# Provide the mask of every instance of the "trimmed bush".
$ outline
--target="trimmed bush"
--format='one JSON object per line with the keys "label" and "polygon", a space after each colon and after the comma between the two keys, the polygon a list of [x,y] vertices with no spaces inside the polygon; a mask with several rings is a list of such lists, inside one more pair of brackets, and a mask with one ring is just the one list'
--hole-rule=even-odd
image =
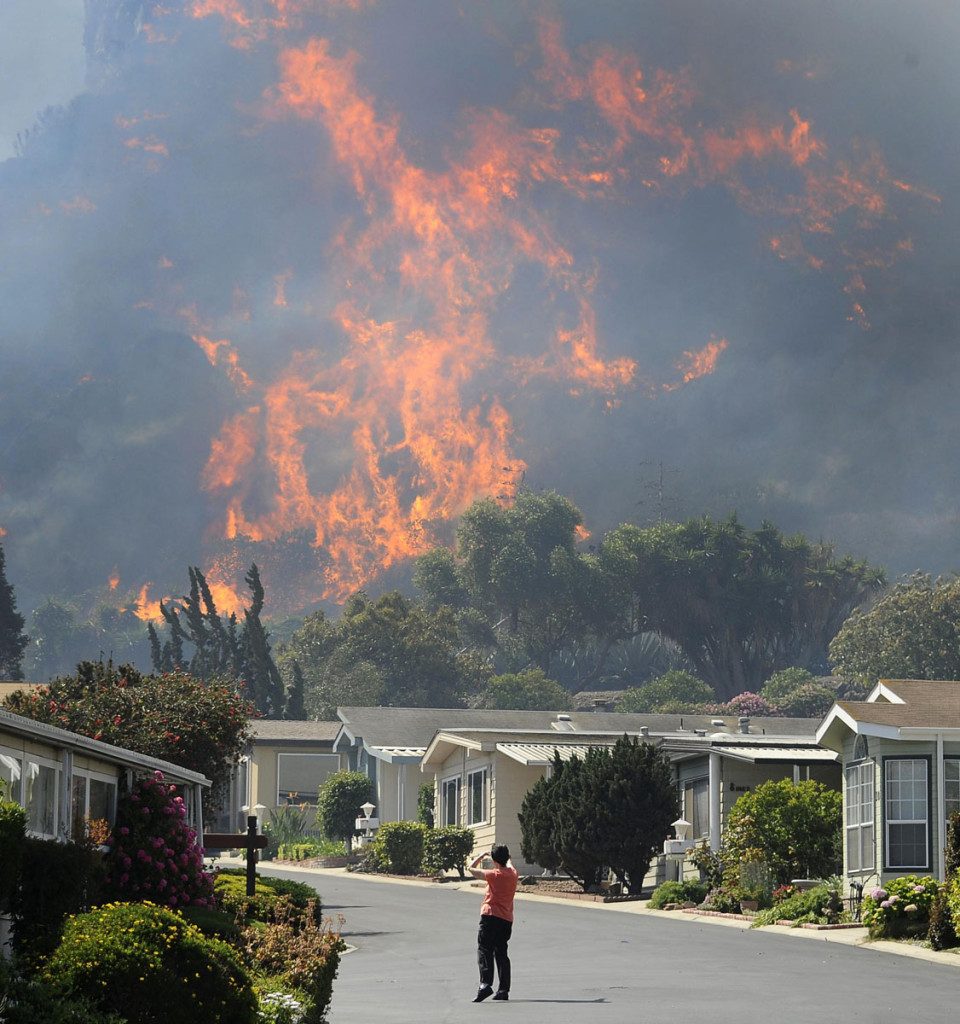
{"label": "trimmed bush", "polygon": [[148,900],[173,908],[191,905],[212,906],[212,876],[203,870],[202,850],[197,846],[196,832],[186,824],[186,810],[183,799],[176,795],[176,787],[165,782],[163,774],[158,771],[148,778],[137,780],[129,793],[123,794],[118,802],[117,819],[112,847],[108,859],[108,877],[112,895],[123,899]]}
{"label": "trimmed bush", "polygon": [[708,890],[706,883],[690,880],[691,881],[677,882],[669,881],[663,883],[654,890],[648,903],[649,907],[653,909],[661,909],[669,903],[683,903],[689,901],[699,905],[706,897]]}
{"label": "trimmed bush", "polygon": [[408,875],[419,874],[423,862],[426,827],[419,822],[405,821],[388,822],[380,826],[371,845],[374,856],[384,871],[395,874]]}
{"label": "trimmed bush", "polygon": [[137,1024],[179,1024],[191,1020],[212,1024],[257,1024],[257,1003],[250,978],[236,953],[228,944],[205,936],[177,913],[152,904],[113,903],[68,920],[61,943],[44,967],[43,979],[67,995],[78,995]]}
{"label": "trimmed bush", "polygon": [[355,821],[361,814],[360,807],[365,803],[372,802],[373,792],[373,783],[364,773],[349,771],[339,771],[330,775],[321,786],[318,794],[317,825],[321,832],[330,839],[346,841],[349,850],[350,840],[356,834]]}
{"label": "trimmed bush", "polygon": [[308,837],[300,842],[279,844],[276,856],[280,860],[292,860],[297,861],[315,858],[342,857],[346,855],[346,844],[341,841]]}
{"label": "trimmed bush", "polygon": [[20,885],[13,902],[15,952],[27,965],[47,955],[59,944],[65,918],[69,915],[85,911],[102,900],[105,883],[104,856],[88,845],[27,838],[24,847],[24,863],[30,868],[21,872]]}
{"label": "trimmed bush", "polygon": [[116,1015],[103,1012],[87,1000],[74,996],[67,997],[48,983],[38,978],[26,978],[11,974],[9,965],[0,957],[0,1020],[5,1024],[129,1024],[126,1020]]}
{"label": "trimmed bush", "polygon": [[257,876],[254,897],[246,896],[246,878],[244,869],[224,869],[218,872],[214,881],[214,893],[217,907],[222,911],[240,919],[267,922],[275,920],[280,904],[285,901],[292,908],[294,915],[303,915],[311,906],[318,921],[321,914],[320,898],[316,891],[307,884],[281,878]]}
{"label": "trimmed bush", "polygon": [[435,829],[427,829],[424,836],[423,857],[423,868],[429,872],[440,873],[450,870],[456,869],[461,879],[465,878],[465,864],[475,845],[474,832],[470,829],[454,826],[448,826]]}
{"label": "trimmed bush", "polygon": [[876,887],[863,897],[862,921],[869,929],[871,938],[895,938],[925,935],[929,925],[930,910],[939,890],[939,882],[928,876],[910,875],[892,879],[882,887]]}

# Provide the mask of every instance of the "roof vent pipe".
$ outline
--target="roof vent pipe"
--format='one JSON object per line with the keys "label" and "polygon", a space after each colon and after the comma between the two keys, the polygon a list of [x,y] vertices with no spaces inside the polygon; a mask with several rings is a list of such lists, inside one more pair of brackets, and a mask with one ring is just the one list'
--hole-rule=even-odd
{"label": "roof vent pipe", "polygon": [[739,728],[739,732],[743,734],[749,734],[750,730],[750,717],[739,717],[738,722]]}
{"label": "roof vent pipe", "polygon": [[719,718],[711,719],[711,726],[716,727],[723,728],[726,724],[724,720]]}
{"label": "roof vent pipe", "polygon": [[641,737],[649,737],[649,727],[644,725],[639,727],[639,733]]}

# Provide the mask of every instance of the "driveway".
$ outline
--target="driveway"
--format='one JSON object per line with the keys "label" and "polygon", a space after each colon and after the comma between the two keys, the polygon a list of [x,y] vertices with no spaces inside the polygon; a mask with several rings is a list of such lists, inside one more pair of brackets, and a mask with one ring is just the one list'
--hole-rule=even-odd
{"label": "driveway", "polygon": [[805,1022],[891,1024],[944,1024],[955,1019],[960,973],[954,968],[836,943],[726,927],[698,919],[639,915],[624,909],[518,898],[511,951],[513,986],[510,1003],[471,1003],[477,984],[475,941],[481,894],[479,890],[364,880],[345,875],[267,869],[263,872],[307,881],[322,893],[325,912],[344,916],[343,937],[357,949],[344,957],[334,992],[329,1024],[458,1024],[494,1018],[533,1024],[624,1024],[636,1022],[708,1021],[712,1024],[757,1024]]}

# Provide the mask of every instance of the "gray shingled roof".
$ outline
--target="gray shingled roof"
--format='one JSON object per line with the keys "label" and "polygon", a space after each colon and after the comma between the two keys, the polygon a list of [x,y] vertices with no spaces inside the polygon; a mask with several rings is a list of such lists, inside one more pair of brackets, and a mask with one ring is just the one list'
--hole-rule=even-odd
{"label": "gray shingled roof", "polygon": [[[498,730],[521,729],[536,732],[550,729],[559,712],[551,711],[513,711],[466,709],[368,707],[340,707],[337,713],[352,735],[361,737],[370,746],[426,747],[438,731],[472,728]],[[641,726],[647,726],[652,733],[702,730],[738,733],[738,717],[723,716],[646,714],[572,711],[568,713],[574,731],[556,731],[558,738],[567,737],[574,741],[578,732],[638,731]],[[814,737],[820,719],[777,718],[753,718],[750,722],[750,736]],[[724,727],[712,726],[712,720],[723,718]]]}
{"label": "gray shingled roof", "polygon": [[251,732],[255,740],[281,742],[322,741],[332,743],[339,731],[342,722],[336,721],[313,721],[256,719],[251,724]]}

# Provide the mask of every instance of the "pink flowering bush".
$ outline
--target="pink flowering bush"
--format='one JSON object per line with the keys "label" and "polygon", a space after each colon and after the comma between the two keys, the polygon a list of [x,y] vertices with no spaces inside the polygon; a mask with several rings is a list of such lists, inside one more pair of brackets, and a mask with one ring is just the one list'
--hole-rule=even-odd
{"label": "pink flowering bush", "polygon": [[931,907],[936,898],[940,887],[938,882],[932,878],[910,875],[892,879],[882,887],[874,888],[863,897],[862,921],[868,927],[872,938],[893,938],[911,935],[924,935],[928,928]]}
{"label": "pink flowering bush", "polygon": [[726,704],[718,705],[718,713],[725,715],[751,717],[774,717],[780,714],[777,708],[763,697],[758,694],[749,692],[743,692],[731,698]]}
{"label": "pink flowering bush", "polygon": [[117,900],[149,901],[175,909],[184,906],[213,906],[213,877],[203,870],[202,851],[197,847],[196,832],[186,824],[186,807],[173,786],[165,782],[162,773],[157,771],[151,777],[137,781],[131,791],[119,799],[112,846],[108,855],[108,883]]}

